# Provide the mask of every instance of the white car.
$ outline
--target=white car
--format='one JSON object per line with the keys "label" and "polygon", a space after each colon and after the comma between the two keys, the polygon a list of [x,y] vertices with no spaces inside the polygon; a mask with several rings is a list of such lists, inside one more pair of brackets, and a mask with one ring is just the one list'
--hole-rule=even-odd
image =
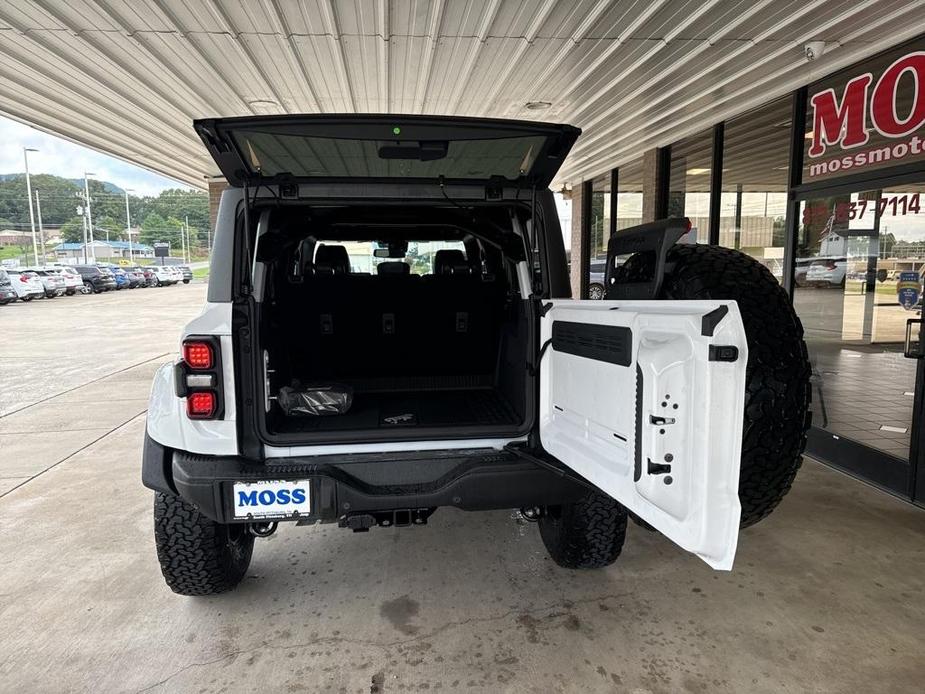
{"label": "white car", "polygon": [[65,266],[55,266],[46,268],[47,271],[55,272],[64,279],[65,285],[65,293],[70,296],[79,293],[86,293],[82,277],[73,268]]}
{"label": "white car", "polygon": [[34,272],[22,269],[8,269],[7,271],[13,288],[20,300],[25,302],[30,301],[35,298],[41,298],[45,297],[45,287],[39,276]]}
{"label": "white car", "polygon": [[815,258],[808,267],[805,276],[805,284],[809,286],[826,287],[843,287],[845,283],[847,266],[846,258],[842,257],[834,258]]}
{"label": "white car", "polygon": [[57,272],[44,268],[31,267],[28,271],[36,274],[39,278],[44,288],[46,298],[56,298],[65,294],[66,288],[64,278],[60,276]]}
{"label": "white car", "polygon": [[[155,545],[165,582],[178,594],[205,595],[233,589],[247,572],[256,538],[271,535],[279,523],[334,523],[353,531],[423,525],[440,506],[467,510],[514,509],[538,524],[540,537],[554,562],[571,569],[602,568],[620,557],[630,516],[652,527],[717,570],[732,569],[740,528],[765,518],[787,493],[799,467],[806,432],[810,369],[799,321],[784,289],[755,259],[729,248],[676,242],[692,228],[689,219],[670,219],[621,231],[608,243],[609,262],[629,256],[616,270],[605,301],[572,300],[563,241],[550,183],[579,133],[575,127],[544,123],[430,116],[298,115],[199,120],[194,126],[230,185],[220,198],[206,307],[181,331],[180,358],[155,374],[147,414],[141,481],[154,492]],[[422,244],[440,249],[424,257],[418,252]]]}
{"label": "white car", "polygon": [[176,284],[177,280],[176,276],[171,272],[169,266],[156,265],[148,266],[148,267],[154,274],[157,281],[156,286],[167,286]]}

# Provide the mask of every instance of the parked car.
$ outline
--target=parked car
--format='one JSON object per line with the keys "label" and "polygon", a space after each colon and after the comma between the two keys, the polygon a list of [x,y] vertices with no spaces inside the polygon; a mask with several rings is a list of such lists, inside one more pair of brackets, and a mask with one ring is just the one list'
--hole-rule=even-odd
{"label": "parked car", "polygon": [[28,268],[29,271],[35,273],[39,278],[43,285],[46,298],[55,298],[64,295],[66,290],[65,280],[55,271],[44,268]]}
{"label": "parked car", "polygon": [[82,294],[85,290],[81,276],[70,267],[66,267],[55,266],[46,269],[57,274],[64,279],[65,285],[65,293],[70,296],[80,292]]}
{"label": "parked car", "polygon": [[81,277],[86,288],[95,293],[114,290],[118,287],[112,274],[107,268],[94,265],[75,265],[71,266]]}
{"label": "parked car", "polygon": [[805,284],[809,286],[828,287],[844,286],[846,279],[847,263],[846,258],[842,257],[838,258],[833,257],[831,258],[817,258],[812,261],[807,270],[805,278]]}
{"label": "parked car", "polygon": [[169,286],[177,283],[178,279],[174,273],[170,271],[169,266],[158,265],[150,266],[156,281],[156,286]]}
{"label": "parked car", "polygon": [[171,275],[174,279],[176,283],[182,282],[183,278],[183,273],[179,266],[167,266],[169,271]]}
{"label": "parked car", "polygon": [[[154,542],[165,583],[178,594],[205,595],[231,590],[247,574],[256,536],[270,536],[280,523],[331,523],[354,531],[424,525],[439,506],[466,510],[515,509],[539,526],[539,536],[555,564],[572,569],[602,568],[619,559],[631,516],[721,570],[732,569],[740,529],[769,515],[789,489],[799,467],[809,421],[810,369],[799,321],[787,294],[756,260],[734,249],[676,242],[692,228],[687,219],[670,219],[621,231],[608,262],[630,255],[613,275],[625,298],[591,302],[571,299],[565,252],[550,182],[581,131],[568,125],[452,117],[377,115],[298,115],[198,120],[194,125],[230,186],[221,196],[207,305],[182,331],[179,359],[158,368],[149,400],[141,477],[154,494]],[[434,252],[432,274],[421,277],[407,260],[409,244],[423,240],[454,246]],[[375,274],[352,272],[346,242],[368,242],[377,239]],[[339,178],[337,209],[326,207],[330,179]],[[296,185],[302,196],[281,206],[279,190]],[[241,233],[242,206],[253,227]],[[524,185],[532,186],[533,203],[524,205]],[[244,188],[259,177],[262,195]],[[257,219],[267,235],[254,237]],[[447,203],[433,192],[438,180]]]}
{"label": "parked car", "polygon": [[189,284],[193,277],[192,269],[185,265],[181,265],[176,267],[182,273],[182,279],[181,281],[185,284]]}
{"label": "parked car", "polygon": [[123,270],[130,281],[130,288],[143,288],[147,286],[143,273],[131,267],[123,267]]}
{"label": "parked car", "polygon": [[130,288],[131,282],[125,272],[121,268],[112,266],[100,269],[105,269],[110,272],[116,284],[116,289],[118,290]]}
{"label": "parked car", "polygon": [[813,263],[813,258],[798,258],[795,260],[794,281],[796,286],[801,287],[806,286],[806,277],[809,266]]}
{"label": "parked car", "polygon": [[35,298],[45,298],[45,288],[40,278],[36,273],[20,269],[12,269],[8,271],[11,280],[11,284],[19,299],[25,302],[30,301]]}
{"label": "parked car", "polygon": [[593,259],[590,263],[590,271],[589,298],[597,300],[605,298],[605,288],[604,283],[605,279],[606,259]]}
{"label": "parked car", "polygon": [[9,274],[5,268],[0,267],[0,305],[5,305],[15,301],[18,297],[12,286],[12,281]]}
{"label": "parked car", "polygon": [[126,273],[130,271],[136,274],[139,278],[139,287],[151,287],[156,286],[157,283],[155,275],[150,266],[131,266],[126,269]]}

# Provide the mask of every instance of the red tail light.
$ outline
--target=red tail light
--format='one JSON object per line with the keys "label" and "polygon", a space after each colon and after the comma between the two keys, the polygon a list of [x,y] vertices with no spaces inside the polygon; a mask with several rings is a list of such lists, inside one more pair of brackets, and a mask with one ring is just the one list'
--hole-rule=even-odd
{"label": "red tail light", "polygon": [[837,266],[835,262],[833,261],[828,261],[826,264],[826,268],[830,270],[834,270]]}
{"label": "red tail light", "polygon": [[210,418],[215,414],[217,403],[216,394],[212,391],[200,391],[190,393],[187,399],[187,414],[192,419],[206,419]]}
{"label": "red tail light", "polygon": [[212,368],[214,360],[211,345],[205,342],[186,342],[183,346],[183,354],[184,360],[192,369],[208,369]]}

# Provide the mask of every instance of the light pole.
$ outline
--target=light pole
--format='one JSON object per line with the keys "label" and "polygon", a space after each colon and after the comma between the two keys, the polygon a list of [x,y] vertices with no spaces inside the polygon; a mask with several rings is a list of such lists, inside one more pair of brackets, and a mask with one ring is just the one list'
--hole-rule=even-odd
{"label": "light pole", "polygon": [[132,244],[129,203],[129,192],[135,192],[131,189],[124,189],[125,199],[126,227],[126,233],[128,238],[130,258],[130,261],[133,261],[133,249]]}
{"label": "light pole", "polygon": [[28,152],[38,152],[38,149],[25,147],[23,149],[25,168],[25,173],[27,188],[27,193],[29,204],[30,221],[34,254],[34,260],[37,267],[39,263],[38,258],[38,246],[36,236],[36,231],[32,200],[31,182],[28,164]]}
{"label": "light pole", "polygon": [[36,215],[37,216],[42,258],[43,264],[47,262],[47,258],[45,241],[39,192],[36,189],[35,193]]}
{"label": "light pole", "polygon": [[[94,240],[92,224],[92,219],[90,203],[90,199],[88,181],[88,177],[96,174],[92,172],[84,172],[85,193],[84,208],[87,225],[89,232],[89,242],[91,249],[94,247]],[[94,262],[95,260],[95,251],[94,253]]]}

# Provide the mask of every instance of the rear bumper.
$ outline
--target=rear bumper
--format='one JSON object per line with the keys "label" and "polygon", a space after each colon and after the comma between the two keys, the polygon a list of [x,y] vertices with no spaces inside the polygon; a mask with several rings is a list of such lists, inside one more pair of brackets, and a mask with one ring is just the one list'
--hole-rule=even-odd
{"label": "rear bumper", "polygon": [[308,520],[332,522],[348,514],[452,506],[466,510],[507,509],[561,504],[576,499],[587,491],[584,486],[547,468],[506,451],[482,449],[288,458],[259,463],[233,456],[204,456],[169,451],[146,436],[143,467],[143,483],[149,488],[178,495],[199,507],[204,514],[219,522],[235,522],[233,510],[233,483],[269,480],[310,480],[312,514]]}

